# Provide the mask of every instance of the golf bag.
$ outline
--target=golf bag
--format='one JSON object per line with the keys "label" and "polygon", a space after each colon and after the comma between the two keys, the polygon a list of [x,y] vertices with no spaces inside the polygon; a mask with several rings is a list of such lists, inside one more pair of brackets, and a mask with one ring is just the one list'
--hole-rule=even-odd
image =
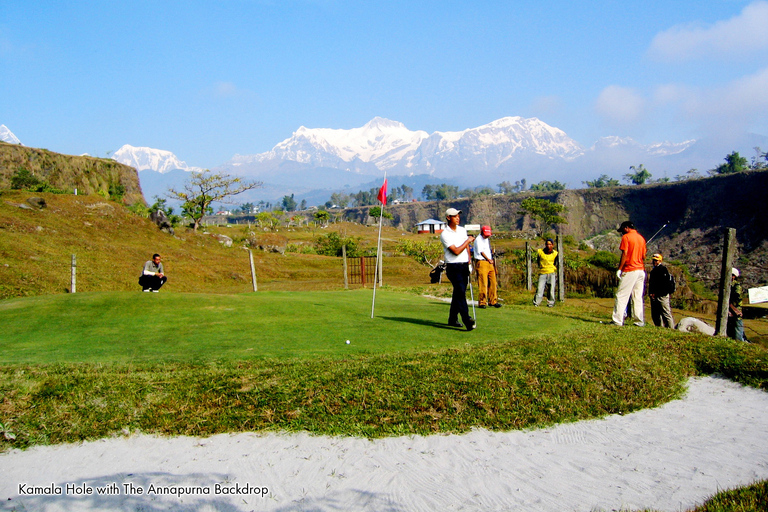
{"label": "golf bag", "polygon": [[446,266],[445,262],[441,260],[429,273],[430,281],[432,284],[441,282],[442,273],[446,270]]}

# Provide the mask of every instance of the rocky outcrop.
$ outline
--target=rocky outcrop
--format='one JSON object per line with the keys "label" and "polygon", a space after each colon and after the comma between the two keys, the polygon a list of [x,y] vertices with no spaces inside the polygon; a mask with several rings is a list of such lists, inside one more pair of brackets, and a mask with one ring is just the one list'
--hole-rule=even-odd
{"label": "rocky outcrop", "polygon": [[151,212],[149,216],[150,220],[156,224],[160,230],[174,236],[175,231],[172,225],[167,216],[163,210],[156,210]]}
{"label": "rocky outcrop", "polygon": [[11,177],[20,169],[25,169],[54,188],[73,193],[76,188],[79,194],[99,194],[106,197],[110,197],[110,190],[123,189],[122,201],[127,204],[138,202],[145,203],[139,182],[138,174],[135,169],[109,159],[96,158],[88,156],[75,156],[59,154],[45,150],[0,142],[0,189],[10,188]]}

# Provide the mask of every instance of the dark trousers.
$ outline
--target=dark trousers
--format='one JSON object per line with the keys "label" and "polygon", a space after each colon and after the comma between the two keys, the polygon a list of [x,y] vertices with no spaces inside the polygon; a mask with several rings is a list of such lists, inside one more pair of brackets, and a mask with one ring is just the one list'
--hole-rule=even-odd
{"label": "dark trousers", "polygon": [[446,275],[453,286],[453,291],[448,322],[449,324],[456,323],[460,315],[466,326],[470,318],[466,298],[466,291],[469,279],[469,267],[468,263],[448,263],[446,266]]}
{"label": "dark trousers", "polygon": [[744,327],[742,318],[731,315],[727,317],[726,332],[727,336],[738,341],[745,341],[744,331]]}
{"label": "dark trousers", "polygon": [[152,275],[142,275],[139,280],[139,284],[141,285],[143,290],[150,289],[155,290],[159,290],[167,280],[167,277],[163,276],[162,278]]}

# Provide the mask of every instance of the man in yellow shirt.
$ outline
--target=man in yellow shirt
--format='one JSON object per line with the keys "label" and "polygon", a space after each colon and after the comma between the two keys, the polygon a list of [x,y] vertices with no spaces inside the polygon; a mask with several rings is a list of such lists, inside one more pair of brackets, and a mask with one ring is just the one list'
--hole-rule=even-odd
{"label": "man in yellow shirt", "polygon": [[555,263],[558,253],[554,248],[554,243],[552,239],[548,239],[545,244],[545,248],[537,250],[538,258],[538,263],[540,268],[539,275],[537,292],[533,301],[534,306],[539,306],[543,298],[546,286],[549,286],[548,301],[548,307],[554,307],[555,303],[556,273],[556,268]]}

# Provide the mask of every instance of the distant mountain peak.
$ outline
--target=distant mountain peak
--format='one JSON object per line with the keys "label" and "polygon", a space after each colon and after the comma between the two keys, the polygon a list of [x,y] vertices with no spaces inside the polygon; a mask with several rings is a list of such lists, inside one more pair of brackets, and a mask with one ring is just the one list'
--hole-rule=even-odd
{"label": "distant mountain peak", "polygon": [[19,139],[4,125],[0,125],[0,141],[6,142],[12,144],[16,144],[23,145]]}
{"label": "distant mountain peak", "polygon": [[178,159],[175,154],[169,151],[145,147],[136,147],[126,144],[112,154],[111,158],[121,163],[135,168],[139,171],[146,170],[151,170],[162,173],[166,173],[178,169],[186,171],[199,171],[203,169],[189,166],[185,162]]}
{"label": "distant mountain peak", "polygon": [[676,143],[666,141],[644,145],[629,137],[608,136],[602,137],[596,141],[590,149],[590,151],[596,151],[609,149],[618,150],[627,148],[631,148],[642,151],[652,156],[659,156],[672,155],[681,153],[693,145],[696,141],[692,140]]}

